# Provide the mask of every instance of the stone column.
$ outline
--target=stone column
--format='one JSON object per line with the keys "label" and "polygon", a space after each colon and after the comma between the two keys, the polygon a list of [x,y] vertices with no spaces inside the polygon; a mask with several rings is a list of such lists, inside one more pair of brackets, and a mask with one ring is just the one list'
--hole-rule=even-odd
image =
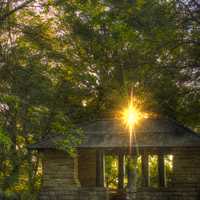
{"label": "stone column", "polygon": [[124,182],[125,170],[125,164],[124,160],[125,160],[123,153],[119,153],[118,158],[118,164],[119,162],[118,169],[118,188],[119,190],[123,190],[124,186]]}
{"label": "stone column", "polygon": [[81,186],[82,187],[96,187],[96,150],[92,149],[82,149],[80,150],[79,151],[79,166],[78,164],[79,170],[79,178]]}
{"label": "stone column", "polygon": [[65,152],[56,150],[45,150],[41,153],[43,154],[42,158],[43,170],[42,187],[39,198],[41,200],[49,200],[53,199],[66,200],[77,200],[78,190],[79,190],[78,171],[78,166],[77,157],[72,157]]}
{"label": "stone column", "polygon": [[96,153],[96,186],[99,187],[104,187],[105,177],[105,163],[104,152],[101,150],[97,150]]}
{"label": "stone column", "polygon": [[177,187],[186,188],[184,187],[191,188],[199,188],[200,190],[200,168],[199,170],[200,162],[200,148],[183,148],[181,149],[176,149],[174,154],[173,163],[173,174],[174,172],[173,181],[173,185],[175,185]]}
{"label": "stone column", "polygon": [[145,151],[143,155],[142,153],[142,186],[144,187],[148,187],[149,185],[149,181],[150,183],[149,178],[149,166],[148,161],[149,163],[148,155]]}
{"label": "stone column", "polygon": [[104,160],[104,152],[100,149],[80,149],[79,152],[79,175],[81,184],[81,188],[79,194],[79,198],[76,200],[107,200],[109,199],[109,195],[108,191],[104,186],[104,177],[105,179],[104,173],[104,169],[105,165]]}
{"label": "stone column", "polygon": [[164,156],[163,154],[159,154],[158,157],[158,168],[159,182],[159,187],[165,187],[165,183],[166,179],[165,181],[166,177],[165,171],[164,160]]}
{"label": "stone column", "polygon": [[199,170],[200,162],[200,148],[196,147],[196,148],[187,147],[189,148],[178,148],[174,150],[173,165],[173,187],[176,191],[177,195],[179,195],[179,196],[178,200],[195,200],[199,199],[200,183],[200,168]]}
{"label": "stone column", "polygon": [[136,198],[136,194],[137,178],[137,167],[136,169],[137,161],[137,156],[133,155],[135,156],[130,155],[132,156],[129,156],[128,161],[128,182],[127,195],[127,199],[130,200],[135,200]]}
{"label": "stone column", "polygon": [[136,190],[137,178],[137,167],[136,169],[137,161],[137,156],[132,156],[128,158],[128,185],[129,189],[136,191],[134,190]]}

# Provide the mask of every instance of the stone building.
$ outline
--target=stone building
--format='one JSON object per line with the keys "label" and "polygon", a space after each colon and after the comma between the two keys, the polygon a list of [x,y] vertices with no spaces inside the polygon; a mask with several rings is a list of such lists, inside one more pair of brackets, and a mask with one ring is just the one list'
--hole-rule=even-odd
{"label": "stone building", "polygon": [[[56,149],[56,143],[63,139],[60,137],[49,137],[36,144],[30,146],[30,148],[38,150],[42,155],[43,174],[42,187],[39,197],[40,200],[112,200],[116,199],[121,200],[129,199],[146,200],[200,200],[200,136],[191,130],[173,120],[166,118],[158,119],[144,119],[135,129],[136,139],[134,137],[131,148],[132,152],[131,157],[140,156],[142,177],[140,186],[138,186],[132,191],[130,186],[125,185],[125,159],[129,153],[129,135],[127,130],[119,120],[113,119],[105,119],[94,121],[82,126],[82,128],[85,134],[85,138],[77,148],[77,155],[72,157],[65,152]],[[118,176],[117,180],[118,188],[112,192],[105,186],[105,156],[111,154],[116,155],[118,159]],[[150,173],[149,160],[151,155],[157,156],[157,180],[158,184],[156,188],[152,186],[150,180]],[[172,164],[172,172],[171,181],[169,185],[167,183],[165,160],[166,155],[173,157]],[[134,177],[128,173],[128,183]]]}

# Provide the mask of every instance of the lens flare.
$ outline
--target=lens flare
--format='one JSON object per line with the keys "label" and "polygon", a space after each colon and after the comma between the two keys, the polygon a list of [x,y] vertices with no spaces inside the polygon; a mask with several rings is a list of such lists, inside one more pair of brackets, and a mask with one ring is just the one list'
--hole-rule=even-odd
{"label": "lens flare", "polygon": [[[134,174],[136,174],[135,178],[136,181],[133,181],[134,179],[130,174],[133,169],[131,169],[131,163],[133,163],[133,159],[132,155],[135,151],[136,157],[139,157],[139,146],[137,142],[137,133],[136,135],[137,129],[137,124],[138,124],[144,119],[148,118],[149,114],[142,111],[142,102],[140,102],[137,98],[133,97],[132,92],[130,98],[128,102],[128,106],[121,110],[120,115],[121,113],[121,117],[120,119],[125,125],[128,130],[129,136],[129,154],[128,161],[129,165],[128,169],[130,177],[129,175],[128,187],[133,188],[132,186],[134,186],[134,188],[136,188],[137,177],[137,171],[134,172]],[[136,170],[136,167],[134,167],[134,170]]]}
{"label": "lens flare", "polygon": [[126,126],[130,128],[128,129],[131,129],[138,123],[141,118],[141,114],[139,110],[140,109],[138,109],[135,107],[134,107],[132,102],[131,101],[128,107],[129,108],[125,108],[122,113],[122,119]]}
{"label": "lens flare", "polygon": [[136,126],[140,121],[140,120],[144,118],[143,114],[140,110],[139,108],[141,107],[138,101],[136,101],[136,99],[131,96],[130,100],[127,107],[122,110],[121,113],[121,119],[122,121],[125,125],[129,131],[129,146],[130,154],[131,156],[131,151],[132,147],[133,137],[134,137],[135,144],[137,144],[137,141],[135,131]]}

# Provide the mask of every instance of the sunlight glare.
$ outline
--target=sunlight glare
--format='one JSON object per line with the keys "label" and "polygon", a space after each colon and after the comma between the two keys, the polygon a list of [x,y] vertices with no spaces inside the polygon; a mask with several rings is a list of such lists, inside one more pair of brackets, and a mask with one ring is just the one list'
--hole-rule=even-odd
{"label": "sunlight glare", "polygon": [[123,116],[122,119],[123,117],[123,121],[129,129],[133,129],[131,128],[136,125],[139,121],[141,117],[140,114],[141,116],[141,114],[137,108],[133,106],[133,105],[132,101],[129,106],[127,107],[129,108],[124,109],[122,116]]}

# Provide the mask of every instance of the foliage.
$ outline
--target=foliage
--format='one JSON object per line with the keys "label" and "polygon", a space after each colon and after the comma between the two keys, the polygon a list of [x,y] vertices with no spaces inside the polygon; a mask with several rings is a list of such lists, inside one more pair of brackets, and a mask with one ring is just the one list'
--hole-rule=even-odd
{"label": "foliage", "polygon": [[105,184],[107,188],[113,189],[117,189],[118,185],[118,167],[117,156],[111,155],[106,155],[105,158],[105,182],[106,182]]}
{"label": "foliage", "polygon": [[[125,101],[132,87],[134,94],[144,100],[144,110],[152,110],[184,122],[191,126],[196,126],[192,123],[198,123],[199,115],[193,112],[193,107],[199,106],[199,89],[193,85],[199,85],[198,76],[198,58],[192,54],[188,55],[189,51],[194,47],[198,53],[198,45],[190,41],[192,40],[199,41],[197,34],[199,25],[198,21],[191,19],[180,5],[174,1],[145,1],[139,0],[134,2],[130,1],[119,2],[117,1],[79,1],[66,3],[65,1],[58,1],[57,5],[63,9],[62,16],[71,23],[63,26],[69,28],[68,36],[73,38],[76,41],[75,48],[82,49],[79,52],[80,66],[86,65],[88,70],[84,72],[89,76],[95,76],[96,81],[86,85],[91,87],[91,91],[95,91],[95,96],[89,96],[88,104],[101,111],[106,111],[109,109],[117,109],[121,102]],[[182,113],[186,113],[190,114],[190,120],[183,115]],[[186,60],[193,63],[187,65]],[[189,100],[188,95],[194,97]],[[192,7],[188,2],[187,7]],[[195,115],[196,120],[192,117]]]}
{"label": "foliage", "polygon": [[[111,155],[106,155],[105,160],[105,184],[110,190],[114,190],[117,189],[118,185],[118,163],[117,156]],[[125,156],[125,171],[124,184],[126,188],[128,185],[128,178],[129,168],[133,173],[135,169],[135,173],[136,173],[134,177],[131,177],[134,179],[135,177],[136,181],[136,187],[138,188],[142,187],[142,163],[141,156],[138,156],[136,161],[133,161],[130,167],[130,163],[129,156]],[[154,155],[150,155],[149,158],[149,164],[148,162],[149,168],[149,175],[150,187],[155,188],[159,187],[158,166],[158,156]],[[164,159],[165,170],[166,180],[166,186],[169,187],[171,186],[173,179],[173,159],[172,155],[166,155]]]}

